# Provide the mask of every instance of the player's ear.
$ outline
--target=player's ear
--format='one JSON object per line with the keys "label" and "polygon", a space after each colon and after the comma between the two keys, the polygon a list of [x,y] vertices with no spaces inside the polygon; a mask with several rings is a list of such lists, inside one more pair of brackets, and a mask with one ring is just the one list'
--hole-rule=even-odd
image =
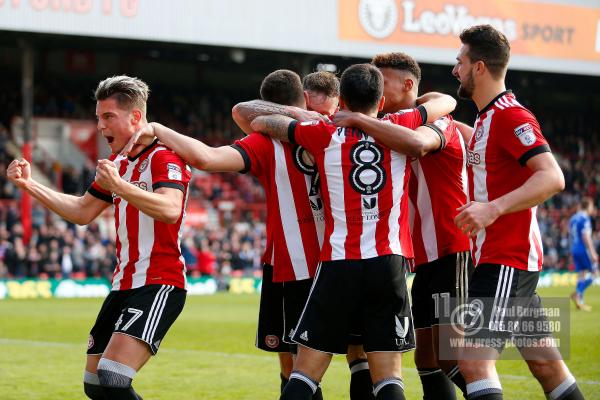
{"label": "player's ear", "polygon": [[309,95],[308,91],[304,90],[303,92],[306,108],[309,108]]}
{"label": "player's ear", "polygon": [[381,112],[383,109],[385,102],[385,96],[382,96],[379,102],[378,107],[378,112]]}
{"label": "player's ear", "polygon": [[413,80],[409,78],[404,80],[403,89],[405,92],[409,92],[412,91],[414,84]]}
{"label": "player's ear", "polygon": [[134,108],[132,111],[132,117],[131,121],[133,125],[137,125],[142,119],[142,114],[141,110]]}

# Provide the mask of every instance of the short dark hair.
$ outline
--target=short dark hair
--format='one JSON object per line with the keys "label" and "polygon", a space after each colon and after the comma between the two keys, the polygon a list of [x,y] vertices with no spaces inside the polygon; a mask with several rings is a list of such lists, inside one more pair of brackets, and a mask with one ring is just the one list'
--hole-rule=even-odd
{"label": "short dark hair", "polygon": [[594,204],[593,198],[586,196],[582,198],[581,203],[581,209],[585,210],[589,208],[590,206]]}
{"label": "short dark hair", "polygon": [[277,70],[267,75],[262,82],[260,89],[260,95],[262,100],[268,101],[283,105],[297,106],[302,104],[304,97],[302,84],[300,76],[296,73],[292,71],[284,69]]}
{"label": "short dark hair", "polygon": [[501,78],[508,65],[510,54],[510,43],[504,34],[490,25],[477,25],[462,31],[460,35],[460,39],[462,43],[469,46],[469,50],[467,54],[471,62],[483,61],[494,78]]}
{"label": "short dark hair", "polygon": [[391,52],[389,53],[385,53],[374,56],[371,62],[374,65],[378,68],[390,68],[408,72],[415,76],[418,84],[421,79],[421,70],[419,65],[412,57],[405,53],[401,52]]}
{"label": "short dark hair", "polygon": [[303,79],[303,88],[307,91],[312,91],[324,94],[328,97],[338,97],[340,94],[340,84],[339,80],[335,74],[325,71],[318,71],[306,75]]}
{"label": "short dark hair", "polygon": [[340,96],[350,111],[365,112],[370,112],[377,106],[383,94],[384,84],[384,79],[382,74],[375,65],[364,63],[366,64],[356,64],[349,67],[344,71],[341,77],[340,90]]}
{"label": "short dark hair", "polygon": [[119,76],[113,76],[101,81],[95,91],[95,97],[96,101],[105,100],[114,96],[117,102],[120,107],[127,110],[137,107],[145,113],[147,100],[149,95],[149,89],[147,84],[138,78],[123,75]]}

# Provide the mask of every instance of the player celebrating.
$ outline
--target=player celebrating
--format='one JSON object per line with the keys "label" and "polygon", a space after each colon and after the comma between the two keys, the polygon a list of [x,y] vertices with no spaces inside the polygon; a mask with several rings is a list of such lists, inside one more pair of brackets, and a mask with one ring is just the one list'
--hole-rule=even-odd
{"label": "player celebrating", "polygon": [[[459,367],[467,383],[467,398],[480,400],[503,399],[502,389],[495,367],[495,362],[503,346],[490,347],[499,340],[518,334],[519,320],[511,321],[501,310],[519,301],[533,311],[542,306],[536,288],[542,264],[542,246],[536,216],[537,205],[564,188],[564,178],[532,113],[517,102],[514,94],[506,90],[504,81],[509,60],[510,46],[505,36],[490,25],[478,25],[463,31],[460,36],[462,45],[452,74],[460,81],[459,97],[473,99],[479,111],[468,146],[468,168],[469,202],[462,207],[455,221],[460,230],[472,237],[471,249],[475,270],[469,285],[469,300],[472,310],[479,309],[482,320],[481,330],[473,329],[466,332],[476,339],[481,339],[491,345],[477,348],[465,348],[463,359],[459,360]],[[539,359],[541,350],[517,346],[549,399],[583,399],[582,395],[573,377],[555,349],[549,346]],[[537,360],[527,357],[528,352],[536,352]],[[547,332],[532,332],[543,339]],[[489,297],[495,303],[487,307]]]}
{"label": "player celebrating", "polygon": [[[466,202],[466,163],[464,142],[451,117],[446,116],[427,126],[437,132],[443,140],[443,150],[430,153],[411,162],[411,176],[409,187],[411,210],[411,230],[415,255],[416,274],[412,287],[412,311],[415,325],[416,339],[415,363],[421,380],[425,399],[455,399],[455,389],[446,375],[447,373],[464,393],[466,387],[455,360],[451,359],[447,351],[442,358],[439,353],[440,336],[443,338],[444,349],[449,348],[452,329],[440,324],[439,312],[449,310],[451,298],[460,301],[466,297],[469,260],[468,254],[469,244],[468,237],[457,228],[453,221],[457,209]],[[393,113],[414,107],[422,98],[418,99],[418,87],[421,77],[420,67],[412,57],[403,53],[376,54],[371,63],[378,67],[384,76],[384,113]],[[358,127],[393,150],[402,151],[394,141],[394,135],[403,135],[390,124],[361,117],[359,113],[339,112],[333,120],[336,125]],[[445,97],[453,109],[456,102],[449,95]],[[389,114],[383,120],[396,121],[396,115]]]}
{"label": "player celebrating", "polygon": [[[255,132],[232,145],[213,148],[197,140],[187,137],[156,123],[151,123],[134,137],[125,151],[136,143],[146,143],[155,137],[171,147],[194,167],[207,171],[236,172],[249,173],[257,177],[265,190],[267,205],[267,244],[262,258],[263,266],[263,279],[256,344],[262,350],[279,353],[283,389],[290,375],[293,363],[288,342],[287,335],[295,326],[310,289],[317,265],[323,234],[323,214],[317,174],[314,168],[307,160],[304,150],[300,147],[277,141]],[[294,72],[287,70],[277,70],[268,75],[262,82],[260,92],[262,100],[258,102],[257,109],[235,106],[234,111],[235,120],[247,128],[247,116],[283,109],[285,105],[292,106],[296,117],[312,119],[320,117],[318,113],[306,111],[305,97],[300,77]],[[320,390],[314,398],[321,398]]]}
{"label": "player celebrating", "polygon": [[83,196],[77,197],[56,192],[40,184],[31,177],[30,165],[23,159],[14,161],[9,165],[7,175],[20,189],[26,191],[48,208],[67,220],[82,225],[88,224],[110,205],[114,206],[117,237],[117,251],[118,263],[114,273],[112,290],[104,302],[89,337],[84,382],[85,394],[91,399],[141,399],[130,385],[136,373],[157,352],[161,341],[182,310],[185,302],[185,267],[179,246],[190,172],[183,160],[167,148],[154,141],[146,147],[136,146],[127,158],[118,154],[136,131],[146,124],[147,85],[139,79],[123,76],[117,76],[101,81],[96,90],[98,129],[107,141],[113,153],[109,160],[99,160],[95,181]]}
{"label": "player celebrating", "polygon": [[[571,249],[575,270],[578,274],[578,278],[576,291],[572,293],[571,297],[578,309],[585,311],[591,311],[591,306],[584,303],[583,295],[585,290],[593,283],[594,278],[598,276],[598,256],[592,238],[592,229],[591,218],[595,213],[595,207],[592,199],[588,197],[584,197],[581,202],[579,210],[576,214],[572,216],[569,222],[569,227],[571,238]],[[589,272],[591,276],[586,276]]]}
{"label": "player celebrating", "polygon": [[[277,138],[301,145],[313,155],[320,175],[325,217],[325,238],[320,258],[322,263],[292,340],[300,344],[294,371],[281,399],[310,399],[327,368],[333,354],[345,353],[350,333],[361,335],[368,359],[376,399],[404,398],[402,381],[400,376],[401,352],[414,348],[414,335],[405,278],[405,255],[413,255],[408,231],[407,186],[409,172],[406,156],[390,151],[365,133],[356,129],[337,128],[333,125],[316,121],[300,123],[286,116],[261,116],[252,121],[252,128]],[[341,106],[375,118],[383,104],[383,76],[373,65],[360,64],[347,68],[341,79]],[[403,127],[406,131],[406,150],[411,153],[441,147],[439,135],[427,136]],[[403,115],[406,125],[416,128],[425,122],[423,109],[415,109]]]}

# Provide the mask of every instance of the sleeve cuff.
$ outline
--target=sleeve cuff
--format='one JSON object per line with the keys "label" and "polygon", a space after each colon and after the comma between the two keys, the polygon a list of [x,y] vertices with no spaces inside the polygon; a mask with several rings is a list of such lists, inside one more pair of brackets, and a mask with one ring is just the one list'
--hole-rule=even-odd
{"label": "sleeve cuff", "polygon": [[155,190],[163,187],[176,189],[180,190],[185,193],[185,187],[184,185],[180,183],[172,182],[166,181],[168,182],[157,182],[152,185],[153,190]]}
{"label": "sleeve cuff", "polygon": [[426,108],[422,105],[419,105],[417,108],[421,116],[422,120],[421,125],[425,125],[427,121],[428,116]]}
{"label": "sleeve cuff", "polygon": [[236,144],[232,144],[231,147],[239,152],[243,159],[244,163],[244,168],[241,170],[237,172],[244,174],[245,174],[249,172],[251,168],[251,160],[248,154],[244,148]]}
{"label": "sleeve cuff", "polygon": [[297,121],[296,120],[292,120],[294,121],[291,121],[288,127],[288,141],[293,144],[297,144],[295,138],[295,130],[297,125]]}
{"label": "sleeve cuff", "polygon": [[544,144],[529,150],[520,157],[518,161],[522,165],[520,166],[525,166],[528,160],[535,156],[546,152],[551,152],[550,148],[548,144]]}
{"label": "sleeve cuff", "polygon": [[434,124],[427,124],[423,125],[431,129],[436,133],[437,133],[440,139],[440,146],[435,152],[443,150],[446,146],[446,139],[443,133],[439,127]]}
{"label": "sleeve cuff", "polygon": [[87,191],[93,196],[99,199],[108,203],[113,204],[113,200],[111,195],[104,193],[101,192],[92,186],[90,186]]}

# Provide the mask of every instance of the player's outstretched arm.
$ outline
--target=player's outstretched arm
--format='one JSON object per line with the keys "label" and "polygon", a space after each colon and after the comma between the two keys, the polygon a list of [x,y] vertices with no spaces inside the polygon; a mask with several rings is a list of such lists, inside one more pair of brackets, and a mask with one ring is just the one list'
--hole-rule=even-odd
{"label": "player's outstretched arm", "polygon": [[460,134],[461,134],[465,143],[469,143],[470,140],[473,134],[473,127],[466,124],[462,122],[455,120],[454,121],[454,122],[458,129]]}
{"label": "player's outstretched arm", "polygon": [[533,175],[520,187],[488,203],[471,202],[459,208],[460,213],[455,218],[456,225],[465,233],[474,236],[482,229],[490,225],[502,215],[527,209],[538,205],[564,189],[565,183],[563,174],[553,155],[546,151],[527,160],[526,166],[533,171]]}
{"label": "player's outstretched arm", "polygon": [[96,183],[106,190],[111,192],[125,200],[140,211],[156,220],[170,224],[173,224],[177,222],[181,214],[183,198],[183,192],[178,189],[162,187],[152,193],[142,189],[124,180],[120,177],[115,164],[109,160],[100,160],[96,172]]}
{"label": "player's outstretched arm", "polygon": [[427,110],[427,123],[431,123],[440,118],[453,112],[456,106],[457,102],[452,96],[437,92],[429,92],[417,98],[417,105],[422,105]]}
{"label": "player's outstretched arm", "polygon": [[405,154],[414,157],[419,157],[423,156],[429,152],[437,150],[441,148],[442,144],[441,136],[434,130],[426,126],[419,127],[415,130],[399,125],[393,124],[387,121],[382,121],[364,114],[344,110],[338,112],[334,115],[333,122],[336,126],[349,127],[357,128],[365,132],[387,147],[399,153]]}
{"label": "player's outstretched arm", "polygon": [[211,147],[200,141],[181,134],[159,123],[153,122],[143,128],[134,135],[121,153],[125,155],[137,144],[148,145],[155,137],[180,156],[188,164],[195,168],[212,172],[238,172],[245,168],[244,160],[238,151],[229,146]]}
{"label": "player's outstretched arm", "polygon": [[287,106],[261,100],[254,100],[236,104],[232,109],[232,117],[238,126],[247,134],[252,133],[251,122],[256,118],[260,116],[271,115],[283,115],[300,121],[317,120],[321,119],[326,120],[326,118],[319,113],[292,106]]}
{"label": "player's outstretched arm", "polygon": [[22,190],[27,192],[47,208],[59,215],[66,220],[79,225],[86,225],[95,219],[103,210],[107,208],[110,204],[93,196],[86,192],[83,196],[75,196],[62,193],[53,190],[39,183],[32,178],[30,165],[25,159],[13,160],[7,170],[7,178]]}
{"label": "player's outstretched arm", "polygon": [[252,131],[257,131],[282,141],[289,142],[288,129],[291,122],[296,121],[292,118],[281,115],[271,115],[267,116],[261,116],[254,119],[251,124]]}

